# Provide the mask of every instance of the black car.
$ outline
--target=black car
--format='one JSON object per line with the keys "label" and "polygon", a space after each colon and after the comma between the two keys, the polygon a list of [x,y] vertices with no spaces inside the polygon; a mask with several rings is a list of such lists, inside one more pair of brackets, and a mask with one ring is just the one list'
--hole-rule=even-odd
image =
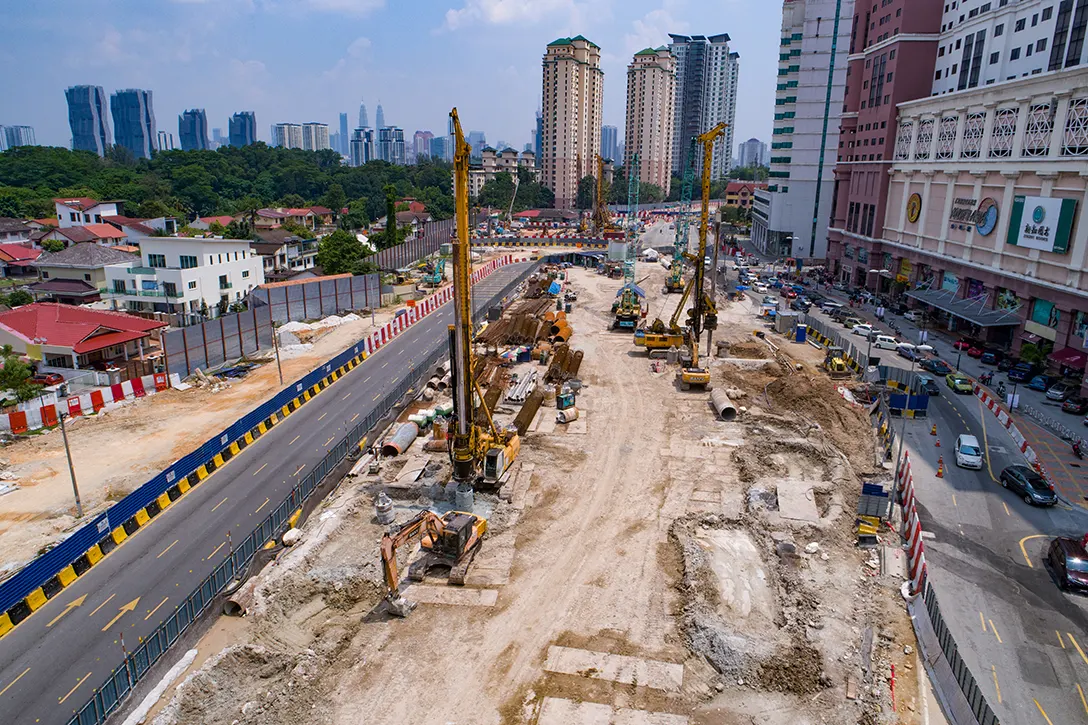
{"label": "black car", "polygon": [[1088,398],[1079,396],[1075,396],[1068,399],[1063,403],[1061,408],[1063,412],[1081,415],[1088,413]]}
{"label": "black car", "polygon": [[812,304],[802,298],[799,298],[791,301],[790,306],[791,309],[805,313],[809,311]]}
{"label": "black car", "polygon": [[981,364],[995,365],[999,364],[1004,356],[1004,355],[1001,351],[994,349],[986,349],[980,359]]}
{"label": "black car", "polygon": [[917,381],[920,392],[930,396],[940,396],[940,387],[933,379],[927,376],[918,376]]}
{"label": "black car", "polygon": [[1018,358],[1011,356],[1005,356],[997,364],[998,371],[1006,372],[1021,362]]}
{"label": "black car", "polygon": [[1077,589],[1082,590],[1088,590],[1088,554],[1079,541],[1068,537],[1058,537],[1053,540],[1048,548],[1046,563],[1058,580],[1059,587],[1063,590]]}
{"label": "black car", "polygon": [[929,358],[920,363],[921,368],[936,375],[945,376],[955,371],[949,364],[938,358]]}
{"label": "black car", "polygon": [[1056,504],[1058,499],[1053,487],[1043,476],[1028,466],[1020,464],[1014,464],[1003,469],[999,477],[1002,486],[1020,494],[1026,503],[1033,505],[1051,506]]}
{"label": "black car", "polygon": [[1008,372],[1007,376],[1010,381],[1019,382],[1026,382],[1031,380],[1036,374],[1036,367],[1034,364],[1021,362],[1011,368]]}

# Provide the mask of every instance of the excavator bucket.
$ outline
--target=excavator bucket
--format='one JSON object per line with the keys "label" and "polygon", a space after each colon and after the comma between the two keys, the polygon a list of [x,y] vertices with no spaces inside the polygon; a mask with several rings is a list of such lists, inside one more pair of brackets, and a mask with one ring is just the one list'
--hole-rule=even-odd
{"label": "excavator bucket", "polygon": [[402,596],[397,596],[399,597],[387,599],[388,610],[391,615],[401,618],[407,617],[417,606],[415,602],[410,602]]}

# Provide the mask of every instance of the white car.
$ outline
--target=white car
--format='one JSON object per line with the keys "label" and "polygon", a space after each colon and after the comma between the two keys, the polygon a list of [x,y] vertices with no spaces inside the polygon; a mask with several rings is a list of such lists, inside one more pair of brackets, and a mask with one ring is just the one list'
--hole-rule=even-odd
{"label": "white car", "polygon": [[873,348],[893,350],[898,349],[899,342],[892,336],[877,334],[873,339]]}
{"label": "white car", "polygon": [[868,337],[873,333],[873,329],[872,325],[868,324],[860,324],[854,326],[851,330],[852,334]]}
{"label": "white car", "polygon": [[769,286],[761,282],[757,282],[752,285],[753,290],[758,293],[765,293],[769,292]]}
{"label": "white car", "polygon": [[915,323],[919,322],[922,318],[921,314],[914,310],[910,310],[903,315],[904,319]]}
{"label": "white car", "polygon": [[958,466],[971,469],[981,470],[983,465],[983,453],[976,436],[964,434],[959,436],[956,441],[956,462]]}

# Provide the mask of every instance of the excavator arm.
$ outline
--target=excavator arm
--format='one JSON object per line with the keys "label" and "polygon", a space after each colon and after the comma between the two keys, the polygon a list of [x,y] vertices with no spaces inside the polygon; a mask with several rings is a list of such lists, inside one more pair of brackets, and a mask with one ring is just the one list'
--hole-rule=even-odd
{"label": "excavator arm", "polygon": [[406,523],[397,532],[384,534],[381,543],[381,559],[386,588],[386,597],[392,606],[396,608],[398,601],[406,604],[400,594],[399,585],[400,577],[396,557],[398,548],[424,534],[428,534],[432,541],[437,540],[444,527],[441,517],[426,509]]}

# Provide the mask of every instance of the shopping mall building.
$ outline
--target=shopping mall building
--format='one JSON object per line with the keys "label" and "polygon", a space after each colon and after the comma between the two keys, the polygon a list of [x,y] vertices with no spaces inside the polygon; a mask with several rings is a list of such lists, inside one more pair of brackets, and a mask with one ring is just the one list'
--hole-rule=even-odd
{"label": "shopping mall building", "polygon": [[1017,352],[1025,341],[1047,347],[1053,361],[1084,367],[1088,308],[1088,224],[1081,222],[1088,188],[1088,68],[1074,68],[899,104],[892,156],[883,166],[888,174],[882,233],[872,237],[871,214],[849,202],[849,192],[839,196],[833,220],[829,266],[840,281],[902,299],[913,307],[926,306],[946,329]]}

